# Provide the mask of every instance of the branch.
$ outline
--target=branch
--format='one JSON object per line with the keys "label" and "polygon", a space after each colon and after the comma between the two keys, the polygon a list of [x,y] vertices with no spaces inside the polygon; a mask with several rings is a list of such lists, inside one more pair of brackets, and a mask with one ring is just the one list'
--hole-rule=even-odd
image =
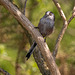
{"label": "branch", "polygon": [[42,74],[43,75],[51,75],[50,71],[44,59],[44,58],[41,53],[39,49],[39,48],[36,47],[33,53],[34,58],[40,71]]}
{"label": "branch", "polygon": [[27,0],[25,0],[24,9],[23,13],[25,16],[25,12]]}
{"label": "branch", "polygon": [[53,53],[53,54],[54,60],[57,54],[59,45],[62,39],[66,29],[67,29],[67,25],[68,25],[65,14],[64,14],[63,10],[62,10],[60,5],[57,0],[53,0],[53,1],[56,6],[58,10],[60,15],[64,22],[64,24],[61,30],[61,32],[60,32],[56,41],[55,47]]}
{"label": "branch", "polygon": [[75,6],[74,4],[73,13],[74,18],[75,16]]}
{"label": "branch", "polygon": [[57,0],[53,0],[53,1],[57,8],[61,17],[64,21],[66,21],[66,17],[62,9],[61,8],[61,7]]}
{"label": "branch", "polygon": [[10,75],[8,72],[0,68],[0,72],[5,75]]}
{"label": "branch", "polygon": [[68,25],[71,21],[75,16],[75,6],[74,6],[72,15],[68,21]]}
{"label": "branch", "polygon": [[39,48],[40,48],[40,50],[43,56],[44,57],[47,64],[51,73],[51,75],[61,75],[54,60],[52,54],[51,56],[51,52],[50,52],[48,47],[46,43],[45,43],[43,38],[37,29],[35,29],[32,23],[16,8],[18,7],[15,7],[12,3],[7,0],[0,0],[0,3],[7,9],[8,9],[11,14],[21,23],[23,27],[27,29],[28,31],[32,36],[37,43]]}
{"label": "branch", "polygon": [[[64,22],[64,24],[60,32],[56,41],[55,47],[53,53],[54,60],[56,56],[58,51],[58,48],[62,39],[64,34],[66,30],[68,25],[70,22],[74,17],[73,15],[75,15],[73,12],[73,14],[69,20],[69,21],[66,20],[66,16],[64,14],[63,10],[62,10],[60,5],[57,0],[53,0],[53,1],[55,4],[58,10],[60,15]],[[75,7],[74,8],[75,10]]]}

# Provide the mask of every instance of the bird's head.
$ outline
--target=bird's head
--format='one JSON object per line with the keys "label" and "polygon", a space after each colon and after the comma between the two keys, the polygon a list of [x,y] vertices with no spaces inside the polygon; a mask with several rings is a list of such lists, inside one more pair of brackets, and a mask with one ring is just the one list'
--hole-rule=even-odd
{"label": "bird's head", "polygon": [[55,20],[55,16],[54,15],[51,11],[48,11],[46,12],[44,17],[47,18],[52,19],[50,20]]}

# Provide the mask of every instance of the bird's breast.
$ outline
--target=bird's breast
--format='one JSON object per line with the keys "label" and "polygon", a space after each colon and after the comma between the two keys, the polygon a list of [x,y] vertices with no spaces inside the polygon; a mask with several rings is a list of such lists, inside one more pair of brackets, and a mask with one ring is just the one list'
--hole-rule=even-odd
{"label": "bird's breast", "polygon": [[54,24],[50,19],[41,19],[38,26],[39,28],[39,30],[43,37],[44,35],[44,37],[48,35],[49,35],[53,32]]}

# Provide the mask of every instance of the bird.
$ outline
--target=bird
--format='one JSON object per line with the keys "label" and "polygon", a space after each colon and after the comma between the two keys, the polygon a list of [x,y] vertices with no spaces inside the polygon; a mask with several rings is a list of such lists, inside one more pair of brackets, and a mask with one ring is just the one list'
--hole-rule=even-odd
{"label": "bird", "polygon": [[[44,38],[45,36],[45,43],[46,41],[46,37],[51,34],[54,30],[55,25],[54,27],[55,21],[55,15],[52,13],[54,12],[48,11],[44,13],[46,14],[41,18],[39,22],[38,27],[34,27],[37,28],[38,28],[39,31]],[[29,51],[26,56],[27,61],[28,60],[33,52],[35,47],[37,46],[37,43],[34,41],[30,49],[29,50]]]}

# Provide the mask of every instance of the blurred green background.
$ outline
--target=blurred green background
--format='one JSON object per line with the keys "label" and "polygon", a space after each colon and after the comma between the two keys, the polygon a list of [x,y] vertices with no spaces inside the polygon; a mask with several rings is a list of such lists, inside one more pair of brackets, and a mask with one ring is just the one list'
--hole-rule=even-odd
{"label": "blurred green background", "polygon": [[[19,57],[19,67],[20,75],[42,75],[39,70],[35,61],[32,54],[31,58],[25,63],[24,60],[25,56],[30,47],[29,41],[26,35],[24,34],[28,31],[24,32],[22,28],[17,21],[4,7],[0,5],[0,68],[2,68],[7,71],[12,75],[18,75],[14,73],[16,72],[15,67],[16,65],[17,57]],[[26,17],[31,21],[33,25],[37,26],[41,17],[45,14],[46,11],[52,11],[55,15],[55,29],[54,33],[47,38],[47,43],[51,51],[53,51],[55,44],[56,40],[61,29],[63,25],[63,21],[60,16],[58,11],[52,0],[29,0],[27,1],[26,12]],[[75,75],[75,18],[74,18],[69,25],[63,38],[60,45],[58,53],[56,62],[62,74],[63,75]],[[61,5],[62,8],[67,18],[67,20],[69,19],[72,14],[73,7],[75,2],[75,0],[58,0]],[[13,4],[17,5],[20,11],[23,11],[24,5],[24,0],[10,0]],[[19,52],[18,50],[22,51],[20,52],[20,56],[18,56],[18,52]]]}

